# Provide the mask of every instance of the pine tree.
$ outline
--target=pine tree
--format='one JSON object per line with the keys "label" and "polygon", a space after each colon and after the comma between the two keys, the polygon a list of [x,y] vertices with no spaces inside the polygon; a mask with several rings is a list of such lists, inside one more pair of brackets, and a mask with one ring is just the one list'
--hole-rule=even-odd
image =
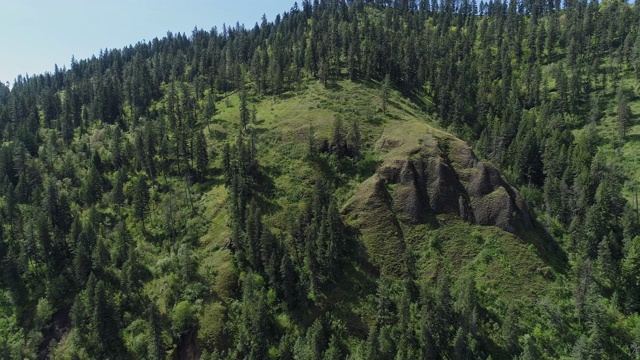
{"label": "pine tree", "polygon": [[100,201],[103,191],[103,178],[101,174],[96,167],[92,164],[88,170],[87,178],[86,179],[84,189],[84,195],[85,203],[90,206],[95,204],[96,202]]}
{"label": "pine tree", "polygon": [[208,172],[209,158],[206,140],[204,135],[202,131],[196,132],[194,148],[195,153],[196,167],[197,177],[199,181],[205,181]]}
{"label": "pine tree", "polygon": [[99,237],[95,245],[91,256],[91,260],[94,273],[99,274],[105,272],[107,268],[111,263],[111,258],[108,250],[101,237]]}
{"label": "pine tree", "polygon": [[512,306],[508,307],[502,326],[502,338],[505,344],[505,348],[509,354],[509,355],[514,356],[519,353],[518,336],[519,331],[517,322],[518,316],[516,309]]}
{"label": "pine tree", "polygon": [[126,181],[126,172],[122,169],[117,171],[115,175],[115,184],[114,182],[111,195],[111,199],[118,208],[124,204],[125,198],[124,189],[124,185]]}
{"label": "pine tree", "polygon": [[111,354],[115,354],[119,351],[118,346],[119,341],[117,320],[110,302],[110,297],[106,290],[105,283],[100,279],[95,286],[95,294],[93,300],[94,307],[91,316],[91,320],[93,327],[94,340],[98,342],[98,356],[105,356]]}
{"label": "pine tree", "polygon": [[640,309],[640,237],[634,237],[627,245],[623,259],[621,263],[621,270],[624,281],[624,287],[623,287],[625,294],[624,303],[624,307],[627,313],[632,313]]}
{"label": "pine tree", "polygon": [[636,35],[635,40],[632,51],[631,60],[632,65],[635,71],[636,79],[640,81],[640,31],[636,31]]}
{"label": "pine tree", "polygon": [[524,360],[530,360],[539,359],[540,355],[536,345],[535,340],[531,335],[527,334],[522,337],[522,346],[523,350],[521,354],[519,359]]}
{"label": "pine tree", "polygon": [[149,321],[151,329],[151,340],[148,347],[149,358],[153,360],[161,360],[165,358],[163,348],[163,343],[159,321],[159,315],[155,305],[152,301],[149,310]]}
{"label": "pine tree", "polygon": [[115,226],[114,233],[115,238],[113,246],[112,261],[116,268],[121,268],[125,261],[127,260],[129,252],[131,251],[132,243],[131,235],[128,230],[124,222],[120,222]]}
{"label": "pine tree", "polygon": [[283,296],[288,308],[290,311],[302,306],[303,305],[300,300],[298,296],[297,281],[297,277],[295,271],[288,254],[284,254],[281,259],[279,269],[282,282]]}
{"label": "pine tree", "polygon": [[617,102],[617,122],[618,134],[621,140],[624,141],[626,140],[627,130],[631,124],[631,110],[629,105],[625,94],[625,90],[621,87],[619,87],[616,98]]}
{"label": "pine tree", "polygon": [[604,238],[598,245],[598,255],[595,267],[596,273],[602,286],[612,289],[616,285],[617,273],[609,242],[611,237],[615,242],[615,235],[611,234]]}
{"label": "pine tree", "polygon": [[140,172],[132,181],[131,187],[132,195],[133,214],[136,219],[141,222],[144,231],[145,228],[145,222],[144,220],[149,210],[149,204],[150,198],[146,174]]}
{"label": "pine tree", "polygon": [[88,228],[82,229],[78,237],[75,241],[75,248],[73,262],[74,275],[77,283],[82,284],[87,280],[91,272],[92,267],[91,252],[93,230]]}
{"label": "pine tree", "polygon": [[382,111],[386,114],[388,105],[391,87],[391,81],[390,74],[387,74],[384,79],[382,83],[381,91],[381,95]]}
{"label": "pine tree", "polygon": [[17,317],[19,320],[23,320],[27,313],[28,309],[27,305],[29,296],[29,291],[22,277],[22,270],[19,264],[18,255],[15,250],[10,249],[3,259],[0,259],[3,270],[2,275],[3,284],[7,286],[9,295],[12,303],[15,307]]}
{"label": "pine tree", "polygon": [[249,123],[250,119],[250,114],[247,103],[247,96],[246,91],[243,87],[240,91],[239,98],[240,96],[240,128],[243,132],[244,131]]}
{"label": "pine tree", "polygon": [[84,297],[84,293],[80,291],[75,297],[70,311],[71,323],[73,327],[77,330],[81,339],[87,335],[87,314],[86,303]]}
{"label": "pine tree", "polygon": [[340,158],[344,156],[346,150],[346,146],[344,133],[344,129],[342,119],[340,116],[336,116],[336,117],[332,125],[332,136],[330,145],[330,149],[332,153],[336,154],[337,157]]}
{"label": "pine tree", "polygon": [[52,226],[57,223],[59,209],[58,208],[59,197],[58,188],[55,179],[49,178],[45,181],[44,185],[42,197],[42,208],[45,215],[48,221]]}
{"label": "pine tree", "polygon": [[327,350],[323,353],[323,360],[336,360],[343,359],[344,357],[341,347],[341,342],[335,334],[331,336]]}
{"label": "pine tree", "polygon": [[205,98],[205,105],[203,114],[206,120],[207,126],[211,123],[213,118],[216,114],[217,113],[217,109],[215,103],[215,95],[212,90],[211,92],[207,93],[206,97]]}
{"label": "pine tree", "polygon": [[49,89],[43,93],[41,101],[44,115],[44,119],[45,127],[50,128],[54,125],[53,122],[58,119],[58,118],[62,112],[62,104],[58,93],[56,93],[54,89]]}

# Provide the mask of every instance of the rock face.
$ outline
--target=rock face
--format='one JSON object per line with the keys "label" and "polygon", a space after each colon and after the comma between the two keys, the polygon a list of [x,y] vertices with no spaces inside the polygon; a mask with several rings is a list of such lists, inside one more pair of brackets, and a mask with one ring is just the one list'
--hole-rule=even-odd
{"label": "rock face", "polygon": [[[408,144],[404,141],[385,138],[378,141],[378,151],[385,153],[385,160],[372,177],[362,183],[343,211],[361,231],[366,248],[377,258],[397,257],[405,249],[400,222],[417,225],[426,223],[438,214],[452,214],[471,224],[495,226],[512,233],[532,226],[528,207],[517,191],[504,181],[496,168],[479,160],[465,142],[443,133],[428,133],[418,139],[418,144]],[[388,260],[379,262],[388,265]]]}
{"label": "rock face", "polygon": [[496,168],[491,165],[478,160],[467,144],[455,138],[436,139],[432,134],[429,139],[420,146],[414,148],[407,152],[404,158],[396,156],[382,165],[374,176],[391,188],[394,209],[400,215],[416,224],[424,223],[427,214],[454,214],[471,223],[481,225],[492,225],[512,233],[516,232],[519,225],[527,228],[531,226],[530,215],[526,204],[517,191],[504,181]]}

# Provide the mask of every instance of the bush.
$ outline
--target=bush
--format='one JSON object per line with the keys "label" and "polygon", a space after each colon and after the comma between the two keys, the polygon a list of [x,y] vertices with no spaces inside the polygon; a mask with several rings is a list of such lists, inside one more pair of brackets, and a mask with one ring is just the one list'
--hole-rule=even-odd
{"label": "bush", "polygon": [[200,318],[199,328],[197,336],[199,342],[203,348],[213,351],[224,347],[223,343],[225,339],[224,328],[226,317],[226,308],[219,303],[214,303],[205,305],[202,310],[202,314]]}
{"label": "bush", "polygon": [[179,336],[189,331],[195,326],[196,322],[196,318],[191,304],[187,301],[180,301],[174,308],[171,315],[172,328],[174,335]]}
{"label": "bush", "polygon": [[53,313],[53,308],[50,303],[46,298],[41,298],[38,302],[36,309],[36,313],[34,317],[34,329],[43,329],[50,323]]}

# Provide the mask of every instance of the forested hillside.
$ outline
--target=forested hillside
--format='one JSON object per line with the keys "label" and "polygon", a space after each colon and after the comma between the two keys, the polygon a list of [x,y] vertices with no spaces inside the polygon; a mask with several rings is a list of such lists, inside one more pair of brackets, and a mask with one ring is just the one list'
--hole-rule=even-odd
{"label": "forested hillside", "polygon": [[270,22],[265,17],[253,27],[234,26],[174,34],[120,49],[106,49],[92,59],[76,59],[51,73],[19,78],[10,87],[0,87],[0,358],[110,359],[436,359],[640,358],[640,90],[640,7],[619,0],[498,2],[387,0],[304,0]]}

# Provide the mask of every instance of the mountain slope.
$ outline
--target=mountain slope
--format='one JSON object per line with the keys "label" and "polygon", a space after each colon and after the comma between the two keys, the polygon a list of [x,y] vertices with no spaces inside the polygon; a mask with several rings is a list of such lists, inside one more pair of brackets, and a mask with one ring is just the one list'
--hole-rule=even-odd
{"label": "mountain slope", "polygon": [[[495,168],[479,162],[464,142],[429,125],[429,117],[395,93],[392,97],[395,104],[385,114],[379,110],[371,114],[371,104],[380,103],[379,87],[339,81],[337,89],[324,89],[320,83],[310,82],[282,99],[256,99],[248,104],[256,110],[256,130],[259,134],[259,161],[273,178],[274,187],[264,200],[269,214],[266,221],[277,235],[289,232],[287,212],[306,206],[318,172],[329,173],[337,186],[335,193],[341,197],[345,223],[355,231],[353,247],[362,249],[364,253],[348,251],[344,272],[316,298],[322,308],[332,309],[352,332],[354,339],[361,339],[364,324],[371,326],[369,315],[353,309],[374,306],[368,299],[376,294],[371,285],[379,275],[395,277],[400,282],[408,272],[434,285],[443,265],[450,269],[453,283],[471,278],[477,283],[483,307],[498,308],[514,301],[532,306],[551,285],[557,271],[564,271],[562,253],[540,254],[536,249],[551,246],[534,228],[526,206],[516,191],[503,181]],[[327,154],[328,164],[308,160],[309,135],[316,144],[330,143],[335,124],[345,114],[350,114],[349,120],[359,122],[365,156],[345,171],[332,154]],[[225,222],[214,220],[202,241],[205,245],[202,262],[222,267],[229,266],[214,260],[226,257],[229,232],[219,227]],[[413,162],[445,162],[457,180],[453,182],[436,178],[423,185],[424,194],[422,198],[413,181],[415,174],[405,174]],[[234,95],[220,103],[221,112],[214,120],[216,129],[231,128],[237,121],[238,97]],[[204,205],[218,220],[226,212],[219,186],[203,197]],[[225,280],[227,272],[222,270],[211,284],[222,293],[230,293],[236,282]],[[459,200],[463,195],[469,202],[460,214]],[[519,235],[511,235],[494,224],[499,224]],[[406,267],[408,258],[416,258],[410,270]],[[424,164],[424,177],[433,169]],[[218,289],[220,283],[229,285],[232,289]],[[363,165],[371,157],[375,166]],[[358,288],[358,296],[348,295]],[[362,169],[353,176],[348,173]]]}
{"label": "mountain slope", "polygon": [[99,57],[72,62],[69,69],[18,79],[11,89],[0,86],[0,358],[214,358],[352,359],[481,358],[634,358],[640,346],[640,223],[634,197],[638,165],[635,158],[640,71],[639,7],[620,1],[475,3],[358,1],[304,1],[273,21],[247,29],[240,26],[175,35],[101,53]]}

